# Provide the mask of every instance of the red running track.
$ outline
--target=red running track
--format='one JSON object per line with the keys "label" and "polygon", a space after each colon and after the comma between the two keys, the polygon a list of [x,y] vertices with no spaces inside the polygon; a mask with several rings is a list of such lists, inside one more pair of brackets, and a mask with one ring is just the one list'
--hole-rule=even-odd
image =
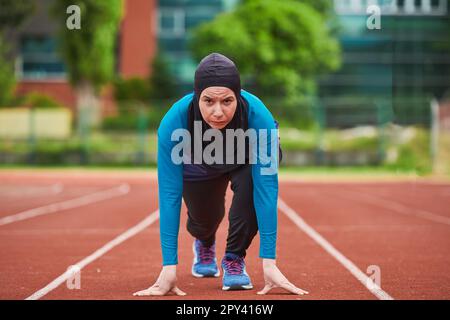
{"label": "red running track", "polygon": [[[295,296],[277,288],[264,297],[255,294],[263,285],[261,260],[257,258],[259,242],[257,237],[248,252],[247,269],[255,286],[254,290],[226,292],[221,291],[221,279],[197,279],[190,275],[192,256],[192,239],[185,229],[186,210],[183,204],[180,233],[178,279],[180,288],[187,292],[187,299],[375,299],[384,298],[405,299],[450,299],[450,184],[419,181],[411,182],[370,183],[366,182],[335,182],[325,183],[280,181],[280,197],[287,206],[280,205],[277,265],[291,281],[311,293],[306,296]],[[161,267],[157,194],[157,183],[154,175],[134,172],[124,173],[2,171],[0,178],[0,299],[23,299],[30,297],[45,299],[183,299],[172,295],[163,297],[133,297],[132,293],[153,283],[158,275]],[[92,258],[80,271],[80,289],[69,289],[64,277],[59,283],[53,281],[66,272],[68,267],[88,258]],[[223,256],[228,223],[225,219],[217,235],[218,260]],[[3,219],[40,207],[40,215],[2,224]],[[370,268],[379,270],[380,288],[373,289],[366,280],[373,275]],[[69,208],[47,210],[53,203],[71,203]],[[112,240],[124,234],[130,237],[120,238],[110,246]],[[90,195],[106,193],[107,197],[97,198]],[[153,214],[144,226],[139,223]],[[227,208],[231,197],[230,191],[227,197]],[[129,229],[137,232],[130,235]],[[136,225],[142,229],[131,229]]]}

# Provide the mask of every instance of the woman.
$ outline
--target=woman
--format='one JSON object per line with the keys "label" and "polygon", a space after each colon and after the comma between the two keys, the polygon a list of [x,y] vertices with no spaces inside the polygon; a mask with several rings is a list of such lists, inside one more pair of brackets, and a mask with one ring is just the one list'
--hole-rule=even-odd
{"label": "woman", "polygon": [[[150,295],[164,295],[170,292],[180,295],[186,295],[176,285],[177,246],[181,204],[182,197],[188,209],[187,231],[195,238],[193,245],[194,259],[191,273],[196,277],[219,277],[220,273],[215,252],[215,234],[224,216],[224,203],[225,193],[229,180],[234,194],[229,214],[229,225],[226,252],[221,262],[223,290],[252,289],[253,285],[245,267],[245,253],[259,229],[260,235],[260,254],[266,286],[257,294],[265,294],[275,287],[281,287],[295,294],[308,294],[290,283],[277,267],[275,258],[277,223],[278,169],[278,140],[275,121],[269,111],[257,97],[241,89],[239,72],[234,63],[226,57],[216,52],[204,57],[198,66],[195,75],[194,93],[189,94],[174,104],[162,120],[158,129],[158,171],[160,218],[160,234],[163,262],[163,268],[155,284],[149,288],[135,293],[139,296]],[[190,146],[182,151],[183,162],[176,160],[178,141],[174,141],[174,133],[181,129],[187,131],[190,139]],[[251,132],[264,133],[269,136],[256,135],[256,139],[246,138],[242,149],[242,143],[226,135],[229,129],[239,132]],[[210,153],[212,159],[199,159],[198,155],[205,155],[213,143],[218,146],[222,139],[226,155],[221,154],[219,147]],[[277,147],[271,156],[272,161],[264,161],[261,151],[270,150],[273,145]],[[213,131],[214,139],[198,138],[204,131]]]}

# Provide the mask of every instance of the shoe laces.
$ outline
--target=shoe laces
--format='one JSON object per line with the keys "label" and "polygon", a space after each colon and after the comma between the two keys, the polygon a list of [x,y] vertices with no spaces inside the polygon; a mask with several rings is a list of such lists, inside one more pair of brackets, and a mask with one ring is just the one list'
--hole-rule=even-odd
{"label": "shoe laces", "polygon": [[241,257],[231,258],[227,257],[224,259],[224,263],[226,271],[230,274],[237,275],[242,274],[244,267],[244,259]]}
{"label": "shoe laces", "polygon": [[197,246],[200,262],[200,263],[205,264],[213,263],[214,262],[215,254],[215,245],[213,244],[212,246],[208,247],[204,246],[200,241],[197,242]]}

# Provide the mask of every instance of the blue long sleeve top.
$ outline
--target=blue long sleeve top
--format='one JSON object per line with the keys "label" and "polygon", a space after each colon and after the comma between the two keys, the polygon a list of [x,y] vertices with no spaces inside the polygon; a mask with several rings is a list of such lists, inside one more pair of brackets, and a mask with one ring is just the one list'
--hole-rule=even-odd
{"label": "blue long sleeve top", "polygon": [[[252,152],[256,160],[252,165],[253,197],[260,237],[259,257],[264,258],[276,259],[277,213],[278,185],[278,152],[274,153],[270,150],[278,150],[278,139],[276,123],[271,113],[259,98],[245,90],[241,90],[241,94],[248,104],[248,127],[260,132],[268,133],[263,138],[257,133],[256,146]],[[180,141],[172,141],[172,133],[177,129],[188,129],[188,110],[194,94],[190,93],[179,100],[172,106],[162,119],[158,129],[158,152],[157,156],[158,170],[158,193],[160,216],[160,237],[163,261],[163,265],[178,265],[178,238],[183,186],[183,164],[177,164],[172,161],[171,154],[174,147]],[[266,145],[265,157],[261,156],[259,150],[262,144]],[[271,157],[272,161],[268,162],[266,157]],[[271,148],[273,144],[277,144],[275,148]],[[276,159],[275,167],[272,159]]]}

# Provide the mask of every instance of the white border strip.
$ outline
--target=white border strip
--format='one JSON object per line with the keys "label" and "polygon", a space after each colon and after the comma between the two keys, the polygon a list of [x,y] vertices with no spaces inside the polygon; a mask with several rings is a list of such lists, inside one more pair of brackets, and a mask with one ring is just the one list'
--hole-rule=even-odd
{"label": "white border strip", "polygon": [[0,226],[20,221],[42,215],[53,213],[60,211],[71,209],[120,196],[127,194],[130,190],[130,186],[127,184],[123,184],[112,188],[65,201],[55,203],[32,209],[28,210],[12,215],[0,218]]}
{"label": "white border strip", "polygon": [[147,217],[136,225],[129,229],[112,240],[82,260],[78,262],[62,274],[47,285],[41,289],[37,291],[24,300],[37,300],[41,298],[47,294],[52,291],[72,277],[73,277],[73,266],[76,270],[80,270],[100,257],[115,247],[124,242],[130,238],[134,236],[158,220],[159,216],[159,209],[152,213]]}
{"label": "white border strip", "polygon": [[384,291],[377,285],[351,261],[340,252],[300,217],[300,215],[291,208],[279,197],[278,204],[279,209],[284,212],[287,217],[311,238],[342,265],[374,295],[381,300],[394,300],[393,297]]}

